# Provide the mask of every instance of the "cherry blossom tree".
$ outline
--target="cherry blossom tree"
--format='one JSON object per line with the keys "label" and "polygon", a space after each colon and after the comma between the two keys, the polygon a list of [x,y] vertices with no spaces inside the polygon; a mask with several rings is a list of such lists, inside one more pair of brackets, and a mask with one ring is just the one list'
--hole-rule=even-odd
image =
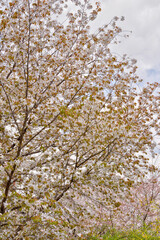
{"label": "cherry blossom tree", "polygon": [[160,215],[159,205],[160,207],[160,189],[159,174],[157,175],[147,179],[143,179],[140,184],[136,185],[135,183],[135,186],[131,188],[130,195],[127,199],[122,200],[117,213],[115,214],[114,219],[115,227],[126,228],[132,228],[136,229],[148,226],[154,229],[160,222],[159,213]]}
{"label": "cherry blossom tree", "polygon": [[[160,184],[159,169],[154,169],[153,175],[143,178],[142,177],[140,182],[134,184],[124,198],[124,196],[118,196],[115,203],[108,205],[104,204],[100,201],[96,201],[94,209],[92,206],[96,198],[96,194],[94,194],[94,199],[90,199],[89,206],[90,204],[90,212],[94,212],[94,216],[96,216],[96,221],[90,220],[90,219],[85,223],[93,227],[92,232],[96,233],[100,236],[105,234],[109,230],[125,230],[123,231],[134,229],[134,230],[139,229],[147,228],[154,232],[159,232],[160,228]],[[83,197],[83,201],[77,200],[77,203],[80,204],[80,203],[84,206],[84,203],[86,203],[86,195],[84,193]],[[87,203],[85,206],[87,208]]]}
{"label": "cherry blossom tree", "polygon": [[[80,1],[76,0],[65,1],[61,0],[0,0],[0,30],[1,34],[0,55],[0,148],[0,238],[5,239],[70,239],[69,233],[75,232],[75,227],[79,228],[81,232],[88,230],[85,224],[86,220],[95,218],[90,210],[91,205],[84,209],[84,204],[75,204],[75,199],[86,196],[92,203],[94,209],[95,203],[100,202],[107,206],[112,203],[117,204],[117,196],[123,195],[137,179],[148,171],[148,159],[144,154],[150,150],[153,155],[155,145],[152,132],[157,132],[159,125],[158,113],[159,100],[156,94],[158,83],[149,84],[137,93],[137,85],[141,81],[136,74],[136,61],[128,58],[124,55],[120,58],[112,54],[110,50],[110,44],[117,43],[118,35],[122,31],[117,25],[117,20],[124,20],[116,17],[108,24],[100,28],[94,34],[90,29],[90,22],[94,21],[101,10],[99,2],[92,5],[89,0]],[[67,12],[67,4],[75,6],[73,12]]]}

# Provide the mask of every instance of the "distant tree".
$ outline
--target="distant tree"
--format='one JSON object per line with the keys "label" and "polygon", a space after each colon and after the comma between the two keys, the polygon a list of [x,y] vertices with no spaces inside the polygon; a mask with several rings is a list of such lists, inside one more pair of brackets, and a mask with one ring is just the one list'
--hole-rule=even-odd
{"label": "distant tree", "polygon": [[119,208],[117,209],[116,213],[113,217],[113,222],[115,223],[114,227],[123,228],[130,228],[136,229],[148,226],[154,229],[158,227],[159,229],[160,225],[160,188],[159,173],[157,176],[153,176],[150,178],[144,179],[138,184],[133,186],[130,191],[130,195],[127,199],[123,199],[120,204]]}
{"label": "distant tree", "polygon": [[69,239],[70,229],[77,227],[87,230],[85,219],[95,218],[93,213],[81,204],[75,204],[74,199],[85,195],[94,203],[101,202],[107,206],[111,202],[117,204],[116,199],[133,184],[136,179],[148,171],[148,160],[144,154],[149,151],[154,152],[154,141],[152,131],[156,132],[159,126],[157,111],[159,104],[159,100],[154,91],[158,88],[158,83],[150,84],[143,88],[141,92],[137,92],[136,84],[140,81],[136,74],[136,62],[124,56],[120,59],[113,55],[109,49],[109,44],[117,42],[117,37],[121,30],[117,25],[117,17],[93,34],[90,30],[90,21],[94,20],[101,9],[98,1],[93,7],[88,0],[81,1],[72,0],[68,3],[75,5],[75,11],[64,17],[67,6],[66,1],[60,0],[0,0],[0,30],[1,34],[0,63],[0,168],[0,238],[5,239]]}

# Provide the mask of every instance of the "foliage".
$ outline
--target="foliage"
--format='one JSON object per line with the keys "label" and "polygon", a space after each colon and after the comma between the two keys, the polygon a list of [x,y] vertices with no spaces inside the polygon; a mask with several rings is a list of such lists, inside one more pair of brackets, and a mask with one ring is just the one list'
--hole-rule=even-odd
{"label": "foliage", "polygon": [[76,232],[88,232],[101,217],[97,214],[97,210],[100,206],[119,205],[117,198],[127,193],[134,182],[148,171],[148,158],[144,155],[150,151],[153,155],[155,145],[152,132],[157,133],[159,126],[159,100],[155,92],[159,86],[158,83],[148,84],[138,93],[136,85],[140,81],[136,74],[136,62],[124,56],[119,59],[110,52],[109,45],[117,42],[117,38],[121,30],[117,25],[117,17],[93,34],[90,30],[90,22],[94,20],[101,9],[98,1],[93,7],[89,0],[80,1],[76,0],[68,1],[68,4],[75,5],[75,11],[68,13],[65,18],[63,9],[67,8],[67,1],[59,0],[15,0],[7,1],[0,0],[0,30],[1,34],[0,59],[0,94],[0,169],[1,173],[0,184],[0,239],[70,239],[77,226]]}
{"label": "foliage", "polygon": [[152,230],[151,230],[144,228],[143,229],[128,231],[119,231],[115,230],[109,231],[102,237],[92,237],[88,239],[93,240],[118,240],[122,239],[131,240],[156,240],[160,239],[160,237],[157,233]]}

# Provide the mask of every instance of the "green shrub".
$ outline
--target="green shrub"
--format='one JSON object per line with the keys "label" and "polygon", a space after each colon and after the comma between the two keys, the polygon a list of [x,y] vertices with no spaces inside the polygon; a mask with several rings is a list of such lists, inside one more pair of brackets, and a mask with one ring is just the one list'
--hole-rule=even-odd
{"label": "green shrub", "polygon": [[150,229],[144,228],[143,229],[137,230],[122,231],[112,230],[106,232],[105,235],[101,236],[93,236],[88,238],[88,240],[156,240],[160,239],[160,234],[157,233]]}

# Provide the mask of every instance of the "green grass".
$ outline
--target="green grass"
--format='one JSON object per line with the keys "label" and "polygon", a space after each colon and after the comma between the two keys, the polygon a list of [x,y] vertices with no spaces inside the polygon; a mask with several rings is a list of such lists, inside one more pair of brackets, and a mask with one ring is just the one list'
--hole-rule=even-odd
{"label": "green grass", "polygon": [[122,232],[114,230],[108,231],[105,235],[101,236],[97,236],[89,237],[88,240],[158,240],[158,239],[160,240],[160,234],[157,233],[152,230],[146,229],[140,229],[142,230],[122,231]]}

